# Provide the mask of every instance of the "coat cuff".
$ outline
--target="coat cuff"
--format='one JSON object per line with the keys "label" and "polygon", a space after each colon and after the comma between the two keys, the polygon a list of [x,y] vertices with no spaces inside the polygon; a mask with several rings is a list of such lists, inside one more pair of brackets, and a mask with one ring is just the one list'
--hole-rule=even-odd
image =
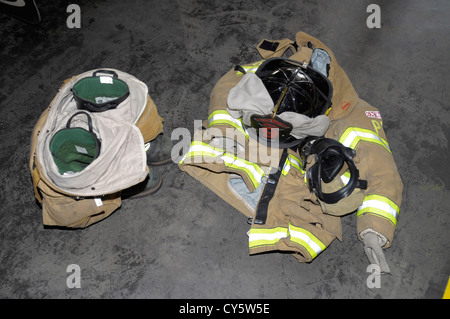
{"label": "coat cuff", "polygon": [[394,238],[395,226],[392,222],[381,217],[368,213],[363,214],[365,215],[358,216],[357,221],[357,226],[358,238],[362,241],[362,237],[365,233],[369,232],[373,232],[379,235],[382,239],[384,243],[383,248],[387,248],[391,246]]}

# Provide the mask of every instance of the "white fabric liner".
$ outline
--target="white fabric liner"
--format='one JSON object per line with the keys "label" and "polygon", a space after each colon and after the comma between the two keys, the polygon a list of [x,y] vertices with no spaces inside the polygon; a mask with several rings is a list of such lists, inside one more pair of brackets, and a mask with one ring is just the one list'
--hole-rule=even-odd
{"label": "white fabric liner", "polygon": [[[36,155],[42,166],[41,174],[61,190],[75,196],[99,196],[114,193],[132,186],[144,180],[148,176],[143,136],[136,124],[147,104],[148,89],[146,84],[129,74],[113,69],[102,68],[85,72],[74,78],[61,89],[55,98],[47,119],[38,137]],[[94,132],[101,141],[100,155],[82,171],[71,175],[60,175],[50,152],[49,143],[54,134],[65,127],[69,118],[78,111],[71,89],[78,80],[85,77],[90,77],[96,70],[110,70],[115,71],[120,79],[128,84],[130,95],[117,108],[101,112],[87,112],[91,115]],[[80,115],[73,119],[71,127],[81,127],[88,129],[86,116]]]}

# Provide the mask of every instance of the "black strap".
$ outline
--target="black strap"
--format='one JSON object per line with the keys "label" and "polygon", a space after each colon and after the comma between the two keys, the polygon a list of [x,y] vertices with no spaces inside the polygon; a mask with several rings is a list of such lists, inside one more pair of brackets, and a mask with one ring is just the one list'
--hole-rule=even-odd
{"label": "black strap", "polygon": [[277,49],[279,45],[279,42],[273,42],[265,40],[263,40],[259,47],[264,50],[273,51],[274,53]]}
{"label": "black strap", "polygon": [[97,77],[97,74],[100,73],[109,74],[113,76],[114,78],[118,78],[118,74],[114,71],[110,70],[98,70],[93,73],[93,77]]}
{"label": "black strap", "polygon": [[269,204],[270,200],[273,198],[280,176],[288,155],[287,149],[284,149],[281,157],[277,171],[274,173],[269,175],[262,193],[257,207],[255,216],[254,220],[254,224],[262,225],[266,222]]}
{"label": "black strap", "polygon": [[101,141],[94,132],[93,130],[92,119],[90,115],[87,112],[83,111],[78,111],[71,116],[67,122],[66,127],[66,129],[70,129],[72,120],[77,116],[81,114],[85,114],[87,116],[89,133],[91,133],[96,142],[97,150],[96,154],[98,155],[94,158],[97,158],[98,157],[100,152],[101,146]]}
{"label": "black strap", "polygon": [[92,133],[93,133],[92,122],[91,116],[86,112],[82,111],[78,111],[71,116],[67,122],[66,127],[66,128],[70,128],[71,123],[74,117],[78,116],[80,114],[85,114],[87,116],[89,132]]}

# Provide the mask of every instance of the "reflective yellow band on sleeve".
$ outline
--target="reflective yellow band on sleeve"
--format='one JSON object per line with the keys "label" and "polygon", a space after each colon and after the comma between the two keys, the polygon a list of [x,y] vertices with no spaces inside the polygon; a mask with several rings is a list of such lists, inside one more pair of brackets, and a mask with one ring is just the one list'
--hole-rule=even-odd
{"label": "reflective yellow band on sleeve", "polygon": [[289,154],[284,165],[282,170],[282,174],[285,176],[288,174],[291,167],[291,166],[297,169],[302,174],[304,174],[304,170],[303,170],[301,162],[298,158],[291,154]]}
{"label": "reflective yellow band on sleeve", "polygon": [[305,229],[294,226],[290,224],[289,229],[291,241],[296,243],[302,246],[306,249],[313,259],[319,255],[322,251],[326,249],[326,246],[315,236],[310,232]]}
{"label": "reflective yellow band on sleeve", "polygon": [[390,154],[391,152],[388,142],[379,136],[379,135],[372,131],[367,129],[358,128],[352,127],[348,127],[342,135],[338,142],[342,143],[345,146],[350,148],[355,149],[360,141],[365,141],[370,143],[374,143],[379,145],[386,149]]}
{"label": "reflective yellow band on sleeve", "polygon": [[226,125],[230,126],[234,128],[240,132],[245,136],[248,141],[249,137],[249,136],[247,131],[241,119],[234,118],[234,117],[230,115],[227,111],[223,110],[216,110],[211,113],[208,118],[208,128],[211,127],[218,125]]}
{"label": "reflective yellow band on sleeve", "polygon": [[292,242],[304,248],[310,255],[312,259],[318,256],[327,247],[320,240],[309,231],[303,228],[297,227],[289,224],[289,228],[283,227],[277,227],[268,229],[264,228],[252,228],[249,233],[249,248],[251,249],[275,246],[282,239],[288,238]]}
{"label": "reflective yellow band on sleeve", "polygon": [[256,229],[252,228],[249,233],[249,245],[250,249],[266,246],[272,246],[278,243],[280,239],[288,237],[288,228],[284,227],[274,227],[276,228],[266,229],[267,228],[262,229],[260,228]]}
{"label": "reflective yellow band on sleeve", "polygon": [[205,156],[215,158],[221,155],[225,152],[212,147],[205,143],[197,141],[193,141],[190,146],[189,150],[188,151],[181,160],[180,165],[182,163],[188,158],[200,156]]}
{"label": "reflective yellow band on sleeve", "polygon": [[264,170],[256,164],[243,159],[237,157],[233,154],[228,153],[221,149],[215,148],[203,142],[197,141],[193,141],[188,151],[185,155],[180,162],[180,166],[187,158],[200,157],[213,159],[205,162],[211,162],[217,159],[222,160],[225,166],[234,170],[242,172],[247,175],[255,189],[259,186],[265,174]]}
{"label": "reflective yellow band on sleeve", "polygon": [[357,217],[361,217],[365,214],[372,214],[387,219],[395,225],[397,224],[397,220],[399,215],[399,207],[392,201],[386,197],[372,194],[365,197],[361,205],[357,211]]}
{"label": "reflective yellow band on sleeve", "polygon": [[236,170],[245,172],[250,179],[255,189],[259,186],[262,180],[266,173],[256,164],[243,159],[238,158],[232,154],[224,154],[221,158],[224,162],[227,167],[231,168]]}

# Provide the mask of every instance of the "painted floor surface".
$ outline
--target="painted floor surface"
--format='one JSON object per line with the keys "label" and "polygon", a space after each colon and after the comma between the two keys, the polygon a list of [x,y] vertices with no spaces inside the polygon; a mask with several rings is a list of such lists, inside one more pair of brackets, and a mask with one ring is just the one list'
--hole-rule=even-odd
{"label": "painted floor surface", "polygon": [[[346,0],[316,1],[202,1],[198,0],[168,1],[79,1],[81,28],[69,28],[67,24],[69,1],[45,1],[36,1],[43,21],[37,25],[30,25],[1,13],[0,78],[0,188],[0,298],[177,298],[199,299],[218,298],[283,299],[306,298],[442,298],[450,275],[449,196],[450,171],[449,164],[450,115],[449,111],[450,53],[450,4],[447,0],[375,1]],[[388,140],[404,184],[403,202],[393,245],[385,253],[392,273],[381,277],[379,288],[367,284],[370,274],[366,270],[369,264],[356,233],[356,215],[343,217],[343,242],[336,241],[310,264],[301,264],[289,254],[274,253],[249,256],[246,218],[173,164],[158,168],[164,179],[162,188],[154,196],[122,203],[122,207],[105,220],[83,230],[48,229],[42,225],[42,213],[35,201],[28,166],[31,131],[39,116],[51,101],[63,80],[94,68],[111,67],[130,73],[147,84],[151,96],[165,120],[165,133],[180,127],[194,130],[194,120],[204,120],[207,116],[210,92],[218,79],[236,64],[259,60],[255,46],[263,39],[294,38],[296,31],[303,31],[318,38],[331,48],[361,97],[381,111]],[[369,28],[367,6],[378,3],[381,11],[381,28]],[[77,264],[81,271],[81,288],[68,288],[68,265]]]}

